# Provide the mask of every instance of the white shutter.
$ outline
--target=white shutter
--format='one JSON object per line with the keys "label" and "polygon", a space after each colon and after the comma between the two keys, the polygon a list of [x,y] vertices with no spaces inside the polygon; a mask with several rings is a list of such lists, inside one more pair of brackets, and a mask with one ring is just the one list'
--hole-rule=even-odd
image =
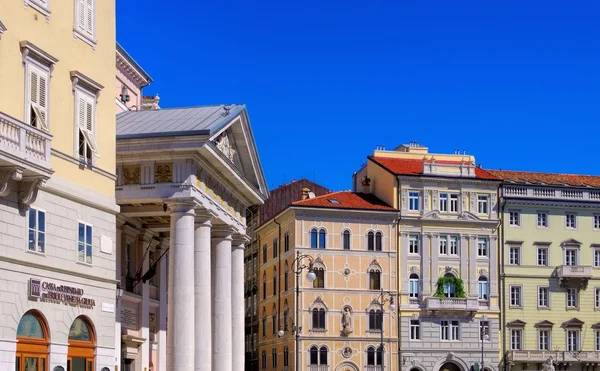
{"label": "white shutter", "polygon": [[79,28],[81,31],[85,31],[86,27],[85,26],[85,20],[86,10],[85,1],[87,0],[77,0],[77,24]]}
{"label": "white shutter", "polygon": [[48,82],[47,75],[42,71],[30,65],[29,67],[30,75],[30,96],[29,123],[32,125],[45,130],[49,130],[46,122],[47,102]]}
{"label": "white shutter", "polygon": [[77,124],[86,144],[91,150],[95,157],[99,157],[97,145],[93,131],[94,131],[94,108],[95,102],[94,98],[78,92],[77,97]]}
{"label": "white shutter", "polygon": [[82,128],[86,128],[85,121],[85,113],[86,103],[84,97],[80,94],[78,94],[77,105],[77,121],[78,127]]}
{"label": "white shutter", "polygon": [[85,11],[85,31],[91,36],[93,36],[93,23],[94,19],[93,15],[94,11],[94,0],[85,0],[85,6],[86,4]]}

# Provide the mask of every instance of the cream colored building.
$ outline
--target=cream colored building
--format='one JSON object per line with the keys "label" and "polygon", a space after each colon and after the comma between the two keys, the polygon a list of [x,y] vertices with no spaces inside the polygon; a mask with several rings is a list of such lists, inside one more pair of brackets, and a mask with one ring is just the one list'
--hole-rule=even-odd
{"label": "cream colored building", "polygon": [[[416,143],[409,143],[389,152],[380,147],[369,159],[366,165],[354,175],[354,187],[371,193],[400,210],[398,259],[400,268],[397,276],[400,296],[400,365],[399,370],[416,371],[469,371],[474,364],[483,362],[486,370],[498,370],[499,310],[497,238],[498,220],[497,190],[499,182],[490,174],[475,165],[475,157],[462,154],[430,154],[427,148]],[[488,334],[481,340],[481,329]]]}
{"label": "cream colored building", "polygon": [[110,1],[86,0],[25,0],[0,2],[0,217],[0,302],[0,370],[59,370],[86,371],[115,370],[115,315],[116,293],[115,266],[115,216],[118,210],[115,200],[115,104],[111,88],[115,80],[115,3]]}
{"label": "cream colored building", "polygon": [[[258,228],[257,232],[260,243],[259,313],[259,365],[261,370],[295,370],[297,353],[298,370],[330,371],[363,370],[376,370],[381,367],[382,357],[378,351],[383,333],[384,354],[383,359],[386,369],[397,369],[398,339],[396,314],[385,305],[383,314],[377,301],[381,291],[397,293],[397,211],[372,195],[352,192],[336,192],[310,199],[309,190],[305,190],[306,199],[294,203]],[[299,301],[295,299],[297,255],[305,256],[299,265],[312,263],[317,279],[311,284],[306,278],[308,270],[301,271],[299,281]],[[299,347],[295,345],[297,334]]]}

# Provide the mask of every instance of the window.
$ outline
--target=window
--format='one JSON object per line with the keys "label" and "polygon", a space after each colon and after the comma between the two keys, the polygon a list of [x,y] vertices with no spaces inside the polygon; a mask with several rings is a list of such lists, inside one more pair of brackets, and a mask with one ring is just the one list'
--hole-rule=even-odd
{"label": "window", "polygon": [[343,245],[343,249],[346,250],[350,250],[351,234],[349,230],[345,230],[342,234]]}
{"label": "window", "polygon": [[26,121],[31,125],[43,130],[48,130],[48,99],[50,75],[49,70],[45,70],[32,63],[27,63],[26,66],[28,80],[26,92],[26,97],[27,101],[26,106],[28,109],[26,113]]}
{"label": "window", "polygon": [[374,251],[374,233],[373,231],[369,231],[367,234],[367,243],[368,251]]}
{"label": "window", "polygon": [[409,210],[416,211],[420,210],[419,205],[419,192],[409,192]]}
{"label": "window", "polygon": [[419,276],[414,273],[410,275],[409,280],[409,297],[412,298],[418,298],[419,294]]}
{"label": "window", "polygon": [[576,219],[576,214],[572,213],[567,213],[565,216],[565,224],[566,228],[574,229],[577,228]]}
{"label": "window", "polygon": [[580,350],[579,343],[579,330],[567,330],[567,351],[572,352],[576,352]]}
{"label": "window", "polygon": [[284,291],[287,291],[289,287],[289,272],[287,266],[286,267],[284,274]]}
{"label": "window", "polygon": [[288,252],[290,247],[289,242],[289,233],[287,232],[285,232],[284,237],[284,252]]}
{"label": "window", "polygon": [[420,321],[418,320],[410,320],[410,339],[413,340],[420,340]]}
{"label": "window", "polygon": [[600,215],[594,215],[593,218],[593,228],[596,229],[600,229]]}
{"label": "window", "polygon": [[375,237],[375,251],[382,251],[382,232],[376,232]]}
{"label": "window", "polygon": [[488,197],[486,196],[478,196],[478,213],[481,214],[488,214]]}
{"label": "window", "polygon": [[288,308],[287,307],[287,299],[284,306],[285,308],[283,314],[283,330],[287,332],[288,330],[289,312]]}
{"label": "window", "polygon": [[450,255],[458,255],[458,248],[459,244],[458,240],[458,236],[450,236]]}
{"label": "window", "polygon": [[510,211],[509,214],[509,225],[512,226],[520,226],[520,213],[517,211]]}
{"label": "window", "polygon": [[95,107],[96,105],[95,98],[81,90],[77,89],[75,94],[76,102],[76,118],[78,130],[77,151],[80,161],[87,162],[92,162],[92,155],[98,156],[98,150],[94,134],[95,130]]}
{"label": "window", "polygon": [[383,314],[382,313],[380,309],[374,310],[376,309],[371,309],[369,312],[369,330],[380,331],[381,331],[382,327]]}
{"label": "window", "polygon": [[326,245],[326,233],[325,229],[316,230],[318,229],[314,227],[311,231],[311,248],[318,248],[325,249]]}
{"label": "window", "polygon": [[509,250],[509,264],[512,265],[520,265],[520,247],[510,247]]}
{"label": "window", "polygon": [[313,282],[313,288],[324,288],[324,268],[320,267],[318,267],[313,269],[316,276],[315,280]]}
{"label": "window", "polygon": [[448,194],[440,194],[439,205],[439,210],[442,212],[447,212],[448,210]]}
{"label": "window", "polygon": [[276,258],[278,255],[278,241],[276,237],[274,240],[273,238],[273,245],[272,243],[273,251],[273,258]]}
{"label": "window", "polygon": [[325,309],[321,308],[314,308],[312,311],[312,328],[315,329],[325,329]]}
{"label": "window", "polygon": [[548,248],[543,248],[539,247],[537,250],[537,265],[540,266],[548,266]]}
{"label": "window", "polygon": [[382,362],[382,356],[381,347],[378,347],[376,352],[375,347],[371,346],[367,348],[367,366],[381,366]]}
{"label": "window", "polygon": [[481,300],[489,300],[489,283],[487,278],[483,276],[480,276],[478,282],[478,299]]}
{"label": "window", "polygon": [[488,256],[488,243],[487,238],[483,237],[480,237],[478,240],[478,256],[480,257],[484,257]]}
{"label": "window", "polygon": [[419,236],[417,235],[410,235],[409,238],[409,253],[412,254],[419,254]]}
{"label": "window", "polygon": [[267,247],[266,243],[263,247],[263,263],[266,263],[267,261]]}
{"label": "window", "polygon": [[274,296],[277,292],[277,270],[275,269],[273,273],[273,294]]}
{"label": "window", "polygon": [[34,252],[45,253],[45,212],[34,208],[30,208],[29,213],[28,244],[28,250]]}
{"label": "window", "polygon": [[278,349],[274,348],[272,350],[272,366],[273,368],[277,368],[278,355],[277,350]]}
{"label": "window", "polygon": [[448,241],[447,236],[440,236],[439,239],[439,254],[442,255],[447,255],[448,251],[447,246]]}
{"label": "window", "polygon": [[278,330],[277,327],[277,314],[275,308],[276,307],[273,307],[272,322],[272,334],[276,334]]}
{"label": "window", "polygon": [[[266,337],[266,325],[267,319],[265,315],[262,320],[262,336],[265,337]],[[265,366],[266,368],[266,365]]]}
{"label": "window", "polygon": [[600,249],[594,249],[594,267],[600,267]]}
{"label": "window", "polygon": [[571,309],[579,307],[578,306],[578,294],[577,289],[573,288],[568,288],[566,293],[567,295],[567,308],[571,308]]}
{"label": "window", "polygon": [[79,229],[78,238],[78,262],[80,262],[88,264],[92,264],[92,258],[93,254],[92,249],[92,226],[81,222],[80,221],[78,231]]}
{"label": "window", "polygon": [[289,365],[289,349],[286,345],[284,348],[283,355],[283,365],[284,367],[288,367]]}
{"label": "window", "polygon": [[76,16],[75,22],[74,33],[77,37],[81,38],[89,43],[94,43],[95,39],[95,0],[76,0]]}
{"label": "window", "polygon": [[542,351],[549,351],[550,349],[550,330],[544,329],[540,329],[538,333],[538,342],[539,350]]}
{"label": "window", "polygon": [[449,332],[449,321],[445,320],[442,320],[440,324],[440,336],[441,340],[443,340],[448,341],[450,337]]}
{"label": "window", "polygon": [[537,215],[537,227],[541,227],[544,228],[548,227],[548,220],[547,213],[542,212],[538,212]]}
{"label": "window", "polygon": [[519,306],[519,308],[522,304],[522,299],[521,295],[522,287],[520,286],[510,286],[510,306]]}
{"label": "window", "polygon": [[511,329],[511,350],[522,350],[522,330],[520,329]]}
{"label": "window", "polygon": [[459,321],[455,321],[457,320],[451,322],[451,340],[456,341],[460,340],[460,336],[459,331],[460,333],[460,328]]}
{"label": "window", "polygon": [[547,287],[538,287],[538,307],[547,308],[549,307],[549,288]]}
{"label": "window", "polygon": [[568,265],[573,266],[578,264],[577,254],[579,250],[575,249],[565,249],[565,265]]}
{"label": "window", "polygon": [[490,334],[491,336],[490,329],[490,325],[489,321],[480,321],[479,327],[480,331],[480,341],[485,340],[489,341],[490,339],[491,341]]}
{"label": "window", "polygon": [[458,211],[458,194],[451,194],[450,197],[450,212],[455,213],[459,212]]}
{"label": "window", "polygon": [[[17,327],[16,358],[17,371],[21,370],[20,365],[24,365],[25,369],[38,370],[46,370],[45,366],[48,360],[48,339],[50,334],[43,318],[36,310],[31,310],[22,315]],[[16,353],[13,350],[13,355]],[[7,356],[5,359],[9,359]]]}
{"label": "window", "polygon": [[380,290],[381,288],[381,272],[377,269],[374,268],[369,271],[369,286],[370,290]]}
{"label": "window", "polygon": [[446,320],[442,320],[440,327],[441,331],[440,336],[442,341],[459,341],[459,331],[460,327],[459,322],[455,320],[451,321]]}
{"label": "window", "polygon": [[598,352],[600,351],[600,330],[595,330],[595,351]]}
{"label": "window", "polygon": [[[455,288],[454,284],[450,283],[446,283],[443,288],[445,297],[455,297]],[[455,277],[452,274],[448,273],[444,276],[449,278],[451,277]]]}
{"label": "window", "polygon": [[595,309],[599,309],[600,307],[600,288],[595,288],[594,291],[594,305]]}
{"label": "window", "polygon": [[264,273],[263,276],[263,299],[266,299],[267,291],[266,277],[266,273]]}
{"label": "window", "polygon": [[328,351],[326,347],[322,346],[321,348],[317,348],[317,346],[312,346],[310,349],[310,365],[327,365]]}
{"label": "window", "polygon": [[263,369],[266,369],[267,367],[267,356],[266,351],[263,350],[261,356],[261,364]]}

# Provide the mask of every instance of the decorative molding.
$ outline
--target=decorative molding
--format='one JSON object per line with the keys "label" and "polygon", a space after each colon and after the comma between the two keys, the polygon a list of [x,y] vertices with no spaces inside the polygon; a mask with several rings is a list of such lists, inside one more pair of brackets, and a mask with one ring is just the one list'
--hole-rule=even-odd
{"label": "decorative molding", "polygon": [[4,197],[9,195],[12,189],[13,180],[18,181],[22,179],[22,175],[23,173],[22,169],[17,168],[12,168],[0,171],[0,197]]}
{"label": "decorative molding", "polygon": [[24,67],[28,58],[34,58],[38,60],[48,66],[51,74],[55,66],[58,61],[58,59],[54,57],[32,43],[26,40],[20,42],[20,46],[22,54],[22,62]]}
{"label": "decorative molding", "polygon": [[154,168],[155,179],[155,183],[172,183],[173,181],[172,163],[155,163]]}
{"label": "decorative molding", "polygon": [[45,17],[47,23],[48,21],[49,23],[51,12],[47,5],[42,4],[37,0],[24,0],[24,7],[27,8],[30,6],[34,9],[39,12]]}
{"label": "decorative molding", "polygon": [[460,220],[467,220],[478,221],[482,221],[482,219],[480,218],[475,214],[469,211],[462,211],[459,215],[457,219]]}
{"label": "decorative molding", "polygon": [[1,20],[0,21],[0,40],[2,36],[2,35],[6,30],[7,32],[7,29],[4,24],[3,24]]}
{"label": "decorative molding", "polygon": [[117,46],[116,61],[116,65],[118,69],[126,75],[140,88],[148,85],[152,80],[149,76],[146,77],[137,67],[128,60],[128,56],[124,54],[126,51],[122,50],[124,53],[121,52],[119,46]]}
{"label": "decorative molding", "polygon": [[77,70],[72,70],[74,71],[70,71],[70,75],[72,82],[72,91],[75,92],[77,86],[80,85],[85,86],[89,90],[95,94],[97,104],[100,93],[104,86],[85,75]]}
{"label": "decorative molding", "polygon": [[441,219],[440,212],[436,210],[432,210],[434,211],[429,211],[424,213],[421,217],[423,219]]}
{"label": "decorative molding", "polygon": [[20,204],[25,205],[31,205],[36,200],[38,193],[39,188],[45,184],[46,178],[42,177],[35,177],[30,179],[24,179],[21,184],[22,188],[25,188],[24,191],[20,192],[18,198]]}
{"label": "decorative molding", "polygon": [[137,166],[133,165],[135,166],[123,166],[122,169],[123,180],[123,185],[140,184],[141,184],[141,165]]}

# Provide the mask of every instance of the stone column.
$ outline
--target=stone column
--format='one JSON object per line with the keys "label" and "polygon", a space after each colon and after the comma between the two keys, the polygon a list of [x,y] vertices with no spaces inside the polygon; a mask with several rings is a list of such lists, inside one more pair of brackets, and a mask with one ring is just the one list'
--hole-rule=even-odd
{"label": "stone column", "polygon": [[232,231],[226,226],[213,229],[212,238],[212,253],[211,257],[212,269],[212,361],[213,371],[232,371],[232,301],[231,293],[232,275]]}
{"label": "stone column", "polygon": [[[145,283],[139,282],[142,286],[142,300],[138,306],[141,319],[141,337],[145,339],[144,343],[140,346],[141,360],[141,369],[149,369],[150,355],[150,342],[149,319],[149,280]],[[141,263],[142,267],[141,274],[145,274],[149,268],[149,249],[147,253],[145,249],[149,248],[153,241],[151,231],[146,231],[138,242],[141,246],[137,250],[141,252],[143,259]]]}
{"label": "stone column", "polygon": [[237,236],[233,241],[232,252],[232,331],[233,346],[232,348],[233,363],[233,370],[244,370],[245,360],[245,351],[244,346],[245,332],[244,313],[245,315],[244,294],[244,244],[246,239],[241,236]]}
{"label": "stone column", "polygon": [[194,247],[194,263],[195,271],[194,275],[195,283],[194,295],[195,309],[195,370],[200,371],[212,371],[212,351],[211,294],[211,215],[198,210],[195,222]]}
{"label": "stone column", "polygon": [[191,202],[174,202],[169,204],[169,211],[171,219],[170,238],[168,290],[169,295],[168,302],[167,353],[167,371],[194,371],[194,349],[195,333],[193,324],[195,323],[194,304],[194,208],[195,204]]}
{"label": "stone column", "polygon": [[[159,299],[158,322],[158,358],[156,370],[161,371],[167,370],[167,301],[167,293],[168,281],[167,276],[168,252],[159,263]],[[157,260],[164,252],[161,244],[161,249],[157,251]]]}

